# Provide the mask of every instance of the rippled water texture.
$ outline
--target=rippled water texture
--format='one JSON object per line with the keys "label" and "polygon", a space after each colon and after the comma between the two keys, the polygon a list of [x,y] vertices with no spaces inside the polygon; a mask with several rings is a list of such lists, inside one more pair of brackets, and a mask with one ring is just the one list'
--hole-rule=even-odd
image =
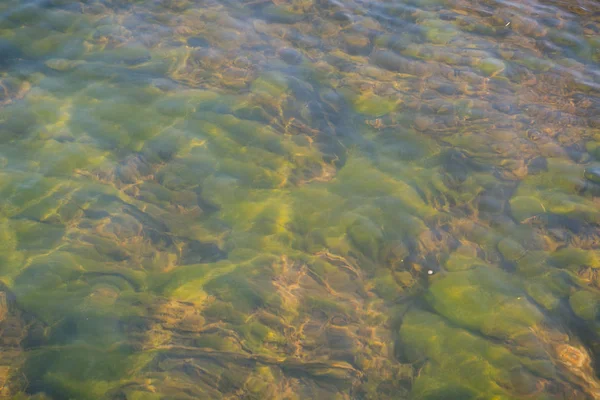
{"label": "rippled water texture", "polygon": [[600,399],[600,3],[583,0],[468,0],[1,0],[0,11],[0,397],[20,400],[297,399],[426,399],[431,400]]}

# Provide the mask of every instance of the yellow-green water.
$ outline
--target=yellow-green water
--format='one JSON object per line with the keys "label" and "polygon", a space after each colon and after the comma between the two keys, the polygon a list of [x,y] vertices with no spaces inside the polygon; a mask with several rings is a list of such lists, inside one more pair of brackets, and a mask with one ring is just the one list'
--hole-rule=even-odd
{"label": "yellow-green water", "polygon": [[334,0],[2,0],[0,8],[0,397],[16,399],[133,400],[183,399],[494,399],[600,399],[597,358],[600,354],[600,3],[592,1]]}

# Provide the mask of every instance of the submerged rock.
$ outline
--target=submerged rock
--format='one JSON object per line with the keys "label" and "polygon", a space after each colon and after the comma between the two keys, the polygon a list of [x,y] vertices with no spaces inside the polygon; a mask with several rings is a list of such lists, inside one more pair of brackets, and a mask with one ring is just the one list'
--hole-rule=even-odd
{"label": "submerged rock", "polygon": [[493,58],[485,58],[477,63],[477,67],[479,68],[481,72],[487,76],[494,77],[498,75],[504,71],[506,67],[504,62],[501,60]]}
{"label": "submerged rock", "polygon": [[303,58],[302,54],[298,51],[294,49],[290,48],[283,48],[278,51],[278,54],[281,59],[287,63],[293,65],[297,65],[302,63],[303,59]]}
{"label": "submerged rock", "polygon": [[425,362],[412,388],[411,397],[417,399],[437,399],[448,398],[473,399],[492,396],[504,399],[517,398],[521,395],[536,395],[541,380],[523,365],[518,357],[500,344],[496,344],[447,323],[440,316],[419,310],[412,310],[405,317],[399,332],[406,358],[412,362]]}
{"label": "submerged rock", "polygon": [[584,177],[588,180],[595,183],[600,183],[600,167],[590,167],[592,168],[587,168],[584,173]]}
{"label": "submerged rock", "polygon": [[537,199],[533,197],[525,196],[514,196],[510,201],[511,210],[512,214],[516,221],[521,222],[526,220],[529,218],[543,214],[546,211],[542,203]]}
{"label": "submerged rock", "polygon": [[600,309],[600,295],[597,294],[590,291],[580,290],[572,295],[569,299],[569,303],[574,313],[581,318],[585,320],[595,320],[597,316]]}
{"label": "submerged rock", "polygon": [[493,267],[478,266],[469,270],[453,272],[439,278],[432,283],[426,296],[429,302],[437,312],[460,326],[477,330],[486,335],[501,338],[506,338],[527,330],[543,320],[543,316],[536,306],[528,301],[517,280],[506,273]]}
{"label": "submerged rock", "polygon": [[270,4],[262,10],[262,14],[265,19],[270,22],[280,23],[287,24],[292,24],[300,21],[305,18],[303,14],[298,12],[294,10],[289,6],[284,5]]}

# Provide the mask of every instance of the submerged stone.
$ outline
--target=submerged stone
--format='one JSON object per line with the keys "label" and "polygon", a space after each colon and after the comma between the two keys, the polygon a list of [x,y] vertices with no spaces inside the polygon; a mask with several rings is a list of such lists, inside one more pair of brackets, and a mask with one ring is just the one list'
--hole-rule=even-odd
{"label": "submerged stone", "polygon": [[506,273],[493,267],[485,267],[481,266],[469,270],[453,272],[434,281],[430,287],[426,297],[435,310],[452,322],[470,329],[476,329],[486,335],[502,338],[509,337],[519,332],[526,331],[542,320],[543,316],[535,305],[531,304],[527,299],[517,280]]}
{"label": "submerged stone", "polygon": [[505,259],[509,261],[516,261],[523,257],[527,252],[525,248],[517,241],[513,239],[509,238],[505,238],[498,243],[498,249]]}
{"label": "submerged stone", "polygon": [[[598,104],[592,78],[600,28],[580,9],[585,26],[567,13],[527,26],[529,9],[482,4],[475,9],[438,0],[354,2],[327,0],[203,2],[201,8],[192,0],[133,1],[0,0],[0,283],[0,314],[6,314],[3,293],[14,292],[13,308],[23,311],[23,327],[39,318],[42,332],[26,339],[31,351],[22,351],[14,327],[1,321],[0,394],[13,398],[134,399],[346,399],[529,399],[588,398],[579,392],[596,388],[589,357],[575,337],[597,333],[598,237],[597,170],[581,150],[597,155]],[[15,352],[28,359],[24,368],[5,371]],[[566,32],[539,39],[551,22]],[[27,394],[5,394],[11,388],[26,388]]]}
{"label": "submerged stone", "polygon": [[586,169],[584,173],[584,177],[588,180],[595,183],[600,183],[600,167],[591,167]]}
{"label": "submerged stone", "polygon": [[533,197],[529,196],[514,196],[510,201],[511,210],[512,214],[516,221],[521,222],[529,218],[543,214],[546,211],[542,203],[537,199]]}
{"label": "submerged stone", "polygon": [[71,60],[63,59],[51,59],[47,61],[46,60],[45,65],[52,69],[56,70],[61,72],[70,70],[84,63],[84,61],[80,60],[75,61]]}
{"label": "submerged stone", "polygon": [[493,77],[503,72],[506,67],[504,61],[494,58],[486,58],[481,60],[477,65],[481,72],[488,76]]}
{"label": "submerged stone", "polygon": [[290,6],[280,5],[274,4],[270,4],[262,10],[262,14],[264,18],[268,21],[278,23],[288,24],[292,24],[300,21],[305,18],[302,13],[298,13],[292,10]]}
{"label": "submerged stone", "polygon": [[[427,360],[415,380],[411,390],[411,398],[420,399],[464,399],[495,398],[502,399],[517,398],[519,393],[535,393],[536,378],[524,368],[519,359],[506,348],[471,333],[446,323],[443,318],[431,313],[413,309],[404,317],[399,336],[409,362],[420,362]],[[519,372],[515,375],[510,376],[510,371]]]}
{"label": "submerged stone", "polygon": [[424,34],[427,40],[433,43],[438,44],[447,44],[456,36],[458,32],[453,25],[445,21],[437,19],[426,19],[422,24],[424,27]]}
{"label": "submerged stone", "polygon": [[526,277],[530,277],[535,276],[541,273],[547,269],[546,263],[548,259],[547,253],[543,251],[529,251],[516,261],[517,270],[522,276]]}
{"label": "submerged stone", "polygon": [[406,67],[407,63],[406,59],[390,51],[382,50],[378,50],[371,55],[371,59],[373,63],[381,67],[391,71],[395,71],[402,72]]}
{"label": "submerged stone", "polygon": [[253,93],[262,94],[267,94],[273,96],[280,96],[286,92],[288,88],[288,84],[286,79],[283,75],[275,74],[268,74],[260,77],[254,80],[251,84],[250,88]]}
{"label": "submerged stone", "polygon": [[550,259],[550,262],[558,267],[574,270],[581,267],[600,268],[600,255],[598,251],[581,249],[572,247],[565,247],[553,253]]}
{"label": "submerged stone", "polygon": [[581,318],[585,320],[595,320],[598,314],[600,303],[600,295],[586,290],[580,290],[570,296],[569,301],[571,308],[576,315]]}
{"label": "submerged stone", "polygon": [[371,44],[368,36],[364,33],[358,32],[353,33],[349,33],[342,35],[342,39],[347,49],[350,54],[363,54],[368,52]]}
{"label": "submerged stone", "polygon": [[535,302],[543,307],[548,310],[554,310],[559,305],[560,301],[560,297],[556,296],[553,291],[548,288],[545,283],[532,282],[526,284],[526,289],[527,293]]}
{"label": "submerged stone", "polygon": [[187,39],[187,45],[191,47],[210,47],[210,42],[205,37],[199,36],[195,36]]}
{"label": "submerged stone", "polygon": [[302,54],[298,51],[294,49],[290,48],[284,48],[278,51],[278,53],[279,57],[285,62],[292,65],[297,65],[302,63],[303,59],[303,58]]}
{"label": "submerged stone", "polygon": [[452,272],[466,270],[474,268],[481,265],[485,265],[486,262],[474,256],[467,255],[454,252],[450,256],[446,262],[445,266],[447,270]]}
{"label": "submerged stone", "polygon": [[379,117],[389,113],[395,110],[397,104],[395,99],[382,97],[372,94],[364,93],[354,98],[353,102],[355,109],[358,113],[364,114],[373,117]]}
{"label": "submerged stone", "polygon": [[371,221],[365,218],[360,218],[348,230],[348,234],[352,241],[358,248],[362,252],[367,256],[377,260],[383,240],[383,236],[381,230]]}
{"label": "submerged stone", "polygon": [[0,39],[0,66],[5,67],[16,61],[22,54],[22,52],[17,45],[8,40],[4,39]]}

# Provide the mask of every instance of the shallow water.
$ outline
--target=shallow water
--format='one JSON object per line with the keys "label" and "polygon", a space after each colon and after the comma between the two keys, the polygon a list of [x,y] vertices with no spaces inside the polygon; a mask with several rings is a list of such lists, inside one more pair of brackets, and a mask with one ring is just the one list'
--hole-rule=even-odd
{"label": "shallow water", "polygon": [[600,399],[599,365],[600,347],[600,3],[587,1],[336,0],[81,0],[2,0],[0,10],[0,398],[23,399]]}

